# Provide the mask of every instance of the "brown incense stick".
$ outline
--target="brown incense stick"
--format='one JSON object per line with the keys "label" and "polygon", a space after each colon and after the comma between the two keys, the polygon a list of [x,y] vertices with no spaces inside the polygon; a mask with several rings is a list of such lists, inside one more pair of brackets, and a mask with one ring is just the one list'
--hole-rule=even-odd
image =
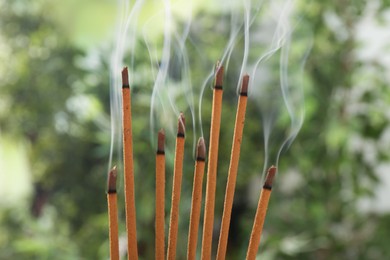
{"label": "brown incense stick", "polygon": [[181,113],[179,117],[178,124],[178,128],[176,142],[174,169],[172,196],[171,206],[170,219],[169,234],[168,239],[167,260],[175,260],[176,256],[177,235],[178,231],[179,210],[179,206],[181,190],[182,177],[183,163],[184,153],[185,131],[185,119],[183,114]]}
{"label": "brown incense stick", "polygon": [[197,244],[199,223],[201,207],[202,195],[202,189],[204,170],[205,168],[206,150],[204,139],[201,137],[198,142],[197,148],[195,168],[194,173],[194,177],[191,208],[190,219],[187,252],[187,260],[195,260],[196,256],[196,250]]}
{"label": "brown incense stick", "polygon": [[158,141],[156,157],[156,200],[155,225],[155,260],[164,260],[165,254],[165,228],[164,230],[165,222],[165,168],[165,133],[163,129],[161,129],[158,134]]}
{"label": "brown incense stick", "polygon": [[242,138],[245,119],[246,108],[247,102],[247,92],[249,79],[249,75],[245,75],[242,80],[242,84],[237,108],[233,139],[233,143],[231,152],[231,156],[227,182],[225,194],[224,207],[218,247],[217,254],[217,260],[224,260],[226,256],[226,252],[228,239],[229,229],[233,202],[236,182],[237,173],[239,161],[241,144]]}
{"label": "brown incense stick", "polygon": [[126,66],[122,71],[122,91],[123,113],[123,148],[124,170],[125,203],[126,207],[126,223],[128,243],[128,259],[134,260],[138,259],[137,245],[136,226],[135,196],[134,193],[134,180],[133,157],[132,131],[131,108],[131,100],[129,83],[128,78],[128,71]]}
{"label": "brown incense stick", "polygon": [[261,192],[256,213],[254,222],[248,248],[246,259],[249,260],[255,260],[259,245],[260,245],[260,241],[263,227],[267,211],[269,199],[271,194],[272,186],[274,177],[276,173],[276,167],[271,166],[267,174],[266,179]]}
{"label": "brown incense stick", "polygon": [[216,181],[217,174],[218,152],[220,128],[222,105],[223,87],[222,89],[224,68],[218,62],[216,66],[216,73],[213,93],[212,112],[211,118],[210,139],[207,178],[206,193],[205,204],[204,221],[203,232],[202,245],[201,260],[209,260],[211,257],[214,216],[215,199]]}
{"label": "brown incense stick", "polygon": [[110,253],[110,260],[119,260],[119,252],[118,229],[118,220],[117,197],[116,188],[117,170],[115,165],[111,170],[108,175],[107,196],[108,209],[109,221],[109,231]]}

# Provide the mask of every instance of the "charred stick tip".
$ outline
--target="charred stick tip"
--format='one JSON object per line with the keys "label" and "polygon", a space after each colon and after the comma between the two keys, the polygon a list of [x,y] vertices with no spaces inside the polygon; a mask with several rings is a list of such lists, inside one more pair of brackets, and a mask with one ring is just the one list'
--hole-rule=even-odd
{"label": "charred stick tip", "polygon": [[240,92],[241,95],[245,95],[246,96],[248,91],[249,77],[249,75],[247,74],[245,74],[242,79],[241,91]]}
{"label": "charred stick tip", "polygon": [[215,70],[215,88],[222,88],[223,84],[224,67],[221,65],[219,61],[216,63]]}
{"label": "charred stick tip", "polygon": [[116,191],[116,186],[117,172],[117,168],[115,165],[110,171],[108,175],[108,182],[107,189],[107,193],[115,193]]}
{"label": "charred stick tip", "polygon": [[276,174],[277,168],[275,166],[271,166],[268,171],[267,174],[265,182],[263,188],[266,189],[272,189],[273,180]]}
{"label": "charred stick tip", "polygon": [[126,67],[124,67],[122,71],[122,87],[125,88],[129,87],[128,71],[128,68]]}
{"label": "charred stick tip", "polygon": [[205,142],[203,137],[200,137],[198,141],[197,148],[197,154],[196,152],[197,156],[195,157],[197,157],[197,161],[205,161],[206,155],[206,149]]}
{"label": "charred stick tip", "polygon": [[185,118],[183,113],[180,113],[178,120],[178,125],[177,136],[180,137],[184,137],[185,135]]}
{"label": "charred stick tip", "polygon": [[159,153],[163,154],[165,150],[165,133],[164,129],[161,129],[158,133],[158,140],[157,153]]}

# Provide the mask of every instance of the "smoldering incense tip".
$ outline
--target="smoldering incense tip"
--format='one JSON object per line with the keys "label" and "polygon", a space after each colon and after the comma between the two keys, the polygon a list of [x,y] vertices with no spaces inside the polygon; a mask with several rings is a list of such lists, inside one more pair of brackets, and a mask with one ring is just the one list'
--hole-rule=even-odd
{"label": "smoldering incense tip", "polygon": [[218,89],[222,89],[223,84],[223,80],[224,68],[220,63],[219,61],[218,61],[215,68],[215,85],[214,87]]}
{"label": "smoldering incense tip", "polygon": [[199,161],[205,161],[206,155],[206,149],[205,142],[203,137],[200,137],[198,141],[197,148],[197,156],[196,160]]}
{"label": "smoldering incense tip", "polygon": [[128,68],[126,67],[124,67],[122,71],[122,87],[124,88],[128,88],[129,86],[128,72]]}
{"label": "smoldering incense tip", "polygon": [[178,120],[178,126],[177,137],[184,137],[185,135],[185,118],[183,113],[180,113]]}
{"label": "smoldering incense tip", "polygon": [[246,74],[243,76],[241,88],[240,95],[245,96],[247,96],[248,88],[249,79],[249,75],[247,74]]}
{"label": "smoldering incense tip", "polygon": [[268,171],[267,174],[265,182],[263,187],[264,189],[268,189],[271,190],[272,188],[273,180],[275,176],[277,168],[275,166],[271,166]]}
{"label": "smoldering incense tip", "polygon": [[116,186],[117,172],[117,168],[115,165],[110,171],[108,175],[108,182],[107,189],[107,193],[116,193]]}
{"label": "smoldering incense tip", "polygon": [[158,141],[157,150],[157,154],[164,154],[165,152],[165,133],[164,129],[161,129],[158,133]]}

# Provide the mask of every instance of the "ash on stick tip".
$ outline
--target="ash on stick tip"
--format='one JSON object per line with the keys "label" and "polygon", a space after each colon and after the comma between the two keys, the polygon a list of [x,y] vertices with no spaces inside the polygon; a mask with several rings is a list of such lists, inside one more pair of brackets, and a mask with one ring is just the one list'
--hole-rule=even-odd
{"label": "ash on stick tip", "polygon": [[125,87],[129,87],[128,71],[128,68],[126,67],[124,67],[122,71],[122,86]]}
{"label": "ash on stick tip", "polygon": [[222,88],[223,84],[223,80],[224,68],[220,62],[219,61],[216,63],[215,70],[215,87],[218,88]]}
{"label": "ash on stick tip", "polygon": [[203,137],[200,137],[198,141],[197,148],[197,160],[200,161],[205,161],[206,155],[206,149],[205,142]]}
{"label": "ash on stick tip", "polygon": [[185,133],[185,118],[183,113],[180,113],[178,120],[178,125],[177,136],[180,137],[184,137]]}
{"label": "ash on stick tip", "polygon": [[115,165],[110,171],[108,175],[108,179],[107,192],[110,193],[115,193],[116,191],[116,186],[117,172],[117,168]]}
{"label": "ash on stick tip", "polygon": [[247,95],[248,90],[249,78],[250,78],[248,74],[245,74],[242,79],[241,92],[240,90],[241,95]]}
{"label": "ash on stick tip", "polygon": [[273,181],[276,174],[277,168],[275,166],[271,166],[268,171],[267,174],[265,182],[263,188],[267,189],[271,189],[272,187]]}
{"label": "ash on stick tip", "polygon": [[163,154],[165,150],[165,133],[164,129],[161,129],[158,133],[158,140],[157,153],[161,153]]}

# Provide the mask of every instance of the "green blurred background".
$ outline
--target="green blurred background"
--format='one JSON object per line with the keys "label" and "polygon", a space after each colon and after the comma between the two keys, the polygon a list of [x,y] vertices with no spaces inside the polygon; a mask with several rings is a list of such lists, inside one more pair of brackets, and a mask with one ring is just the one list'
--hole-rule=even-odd
{"label": "green blurred background", "polygon": [[[108,229],[105,190],[111,139],[110,112],[110,56],[115,46],[115,28],[118,16],[116,2],[108,1],[0,0],[0,259],[108,259]],[[304,77],[306,114],[302,128],[289,150],[282,154],[259,252],[259,259],[390,259],[390,201],[389,153],[390,141],[390,75],[390,30],[390,1],[344,1],[328,0],[308,3],[297,1],[297,14],[306,26],[297,33],[308,35],[313,43],[310,55],[306,61]],[[154,157],[155,145],[151,140],[149,117],[152,78],[145,79],[141,77],[133,81],[133,119],[138,245],[141,259],[154,259]],[[260,189],[264,162],[263,133],[257,104],[249,99],[239,172],[228,247],[228,259],[244,259]],[[221,218],[237,97],[233,84],[225,92],[215,217],[215,248]],[[182,193],[178,259],[185,259],[193,165],[193,139],[199,137],[199,130],[194,137],[189,129]],[[229,36],[229,29],[219,25],[229,17],[215,11],[215,5],[199,0],[192,25],[206,28],[218,24],[221,41]],[[169,213],[174,134],[168,133],[168,147],[166,212]],[[206,88],[202,103],[203,130],[207,141],[210,117],[211,90]],[[145,75],[145,68],[151,65],[145,50],[135,55],[134,75]],[[125,244],[123,181],[119,181],[119,193],[121,246]],[[289,119],[282,115],[276,123],[274,139],[284,138]],[[202,78],[199,57],[195,49],[188,49],[188,57],[193,65],[193,74]],[[226,81],[236,80],[241,60],[233,56]],[[205,40],[211,60],[219,55],[218,42],[211,44]],[[291,46],[299,50],[307,48],[307,41],[298,41]],[[278,74],[276,60],[266,64],[272,73]],[[115,153],[113,163],[121,166],[120,155]],[[194,99],[199,98],[199,91],[194,91]],[[292,71],[300,64],[292,64]]]}

